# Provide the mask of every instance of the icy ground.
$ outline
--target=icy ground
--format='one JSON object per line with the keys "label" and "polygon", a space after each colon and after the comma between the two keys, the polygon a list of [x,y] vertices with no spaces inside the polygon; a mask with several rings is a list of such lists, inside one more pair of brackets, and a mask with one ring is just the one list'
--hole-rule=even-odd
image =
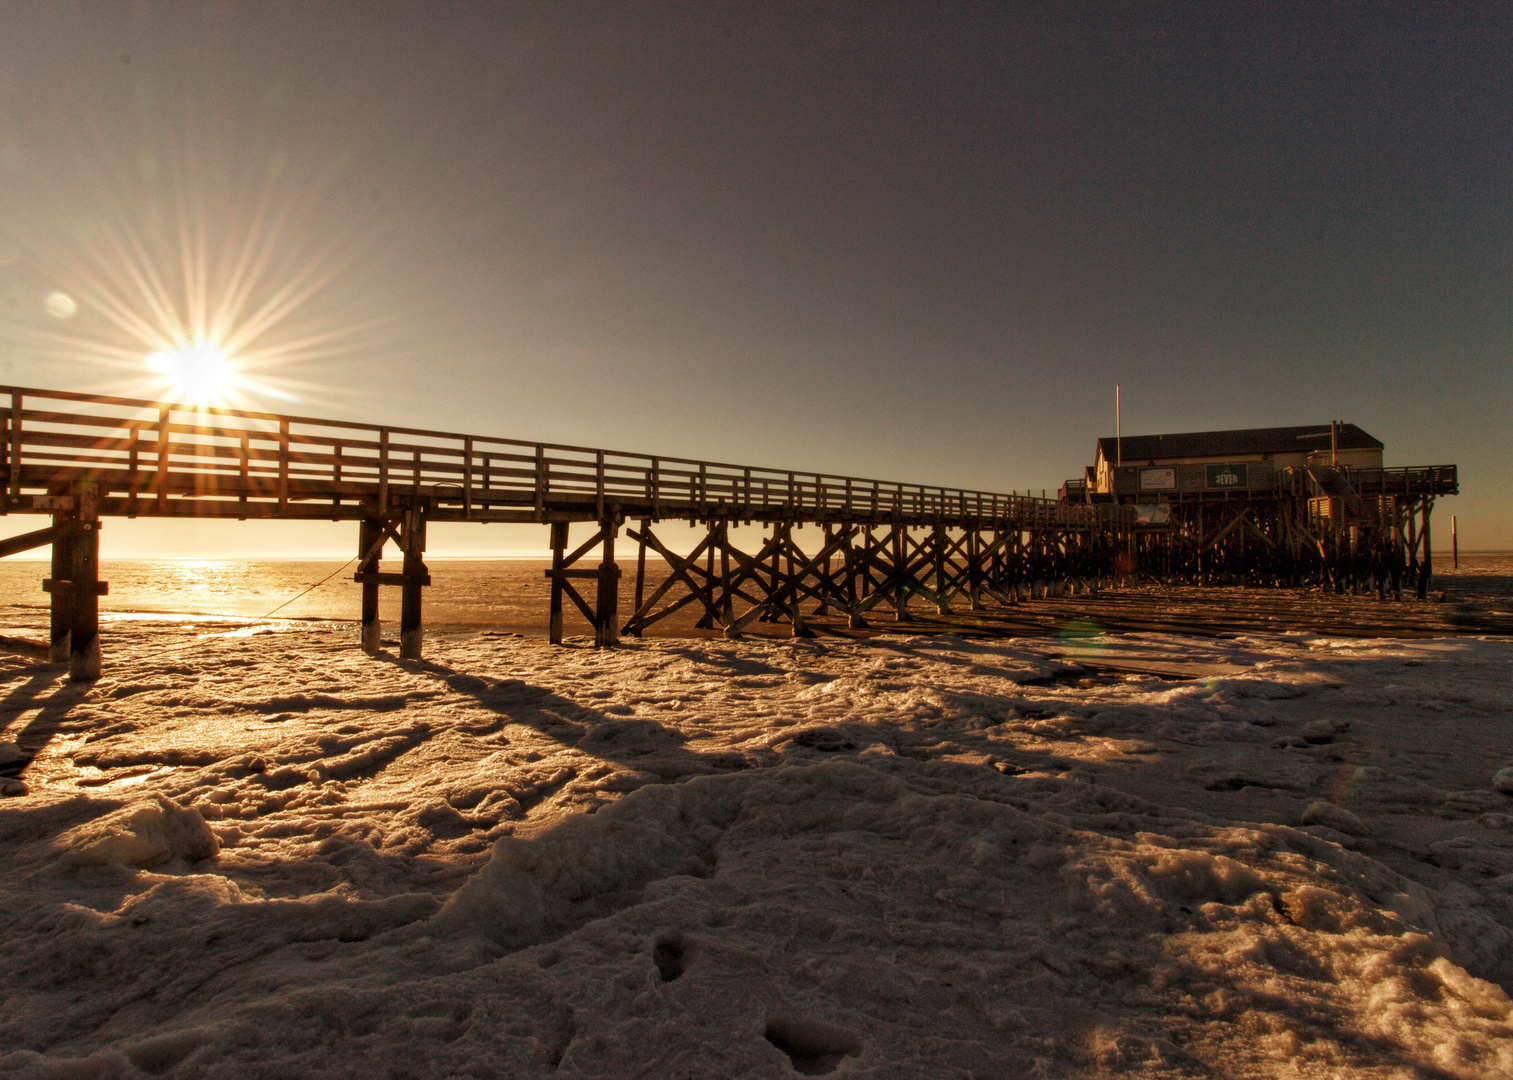
{"label": "icy ground", "polygon": [[[1479,639],[1364,641],[1296,635],[1210,639],[1147,636],[970,643],[947,636],[836,642],[647,641],[604,652],[492,635],[429,642],[426,662],[368,659],[334,633],[287,626],[275,633],[206,635],[203,626],[140,625],[110,631],[105,679],[73,687],[53,668],[0,668],[0,759],[34,758],[0,803],[0,1076],[39,1077],[917,1077],[1510,1077],[1513,1064],[1513,794],[1513,673],[1513,641]],[[1142,665],[1189,679],[1127,674]]]}

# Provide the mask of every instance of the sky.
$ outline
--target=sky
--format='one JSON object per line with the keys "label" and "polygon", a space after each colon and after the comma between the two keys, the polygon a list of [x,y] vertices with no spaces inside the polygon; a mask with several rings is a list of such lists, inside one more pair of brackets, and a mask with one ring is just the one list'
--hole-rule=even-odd
{"label": "sky", "polygon": [[[1459,464],[1463,494],[1437,509],[1440,547],[1456,514],[1462,548],[1513,548],[1513,154],[1513,5],[1489,4],[769,4],[35,3],[0,0],[0,381],[14,385],[158,397],[166,386],[148,358],[187,335],[214,333],[235,345],[242,404],[277,411],[986,490],[1053,489],[1091,462],[1096,438],[1113,434],[1116,381],[1127,434],[1352,421],[1384,441],[1388,465]],[[203,525],[113,522],[101,536],[105,554],[351,553],[353,527]],[[544,536],[498,528],[432,536],[432,553],[544,546]]]}

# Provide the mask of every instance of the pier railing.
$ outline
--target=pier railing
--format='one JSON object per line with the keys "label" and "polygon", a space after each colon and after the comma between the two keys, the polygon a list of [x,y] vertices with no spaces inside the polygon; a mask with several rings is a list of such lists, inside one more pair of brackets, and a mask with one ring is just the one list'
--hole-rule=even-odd
{"label": "pier railing", "polygon": [[374,501],[381,510],[400,497],[427,498],[433,520],[529,521],[602,519],[610,508],[654,518],[708,516],[804,520],[847,519],[1011,522],[1028,526],[1088,529],[1122,520],[1120,507],[1069,506],[1036,496],[912,484],[411,428],[19,387],[0,387],[4,408],[0,463],[6,512],[48,511],[58,493],[85,478],[97,484],[100,513],[152,516],[359,518]]}
{"label": "pier railing", "polygon": [[[1315,496],[1326,493],[1383,496],[1414,496],[1426,494],[1454,494],[1457,490],[1457,466],[1447,465],[1383,468],[1317,465],[1276,468],[1269,460],[1235,463],[1230,482],[1222,486],[1214,482],[1214,467],[1209,464],[1180,464],[1155,468],[1143,466],[1118,466],[1113,471],[1113,495],[1177,498],[1238,498],[1286,496]],[[1067,480],[1062,489],[1064,497],[1075,501],[1090,498],[1090,487],[1085,481]],[[1146,487],[1142,473],[1167,472],[1169,482],[1161,487]],[[1324,492],[1319,481],[1334,480],[1341,491]]]}

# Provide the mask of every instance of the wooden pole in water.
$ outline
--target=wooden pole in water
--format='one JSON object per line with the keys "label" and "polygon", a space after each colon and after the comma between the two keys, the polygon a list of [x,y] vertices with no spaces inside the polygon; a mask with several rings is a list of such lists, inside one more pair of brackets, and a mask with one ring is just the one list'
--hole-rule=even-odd
{"label": "wooden pole in water", "polygon": [[1458,544],[1457,517],[1452,514],[1451,523],[1452,549],[1452,564],[1454,569],[1458,569]]}

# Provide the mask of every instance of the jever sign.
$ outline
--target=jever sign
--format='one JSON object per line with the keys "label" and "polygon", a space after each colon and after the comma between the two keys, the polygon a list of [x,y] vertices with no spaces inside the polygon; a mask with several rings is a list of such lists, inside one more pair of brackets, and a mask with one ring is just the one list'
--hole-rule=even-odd
{"label": "jever sign", "polygon": [[1220,465],[1207,465],[1206,470],[1206,486],[1210,488],[1243,488],[1247,486],[1247,467],[1243,464],[1222,464]]}

